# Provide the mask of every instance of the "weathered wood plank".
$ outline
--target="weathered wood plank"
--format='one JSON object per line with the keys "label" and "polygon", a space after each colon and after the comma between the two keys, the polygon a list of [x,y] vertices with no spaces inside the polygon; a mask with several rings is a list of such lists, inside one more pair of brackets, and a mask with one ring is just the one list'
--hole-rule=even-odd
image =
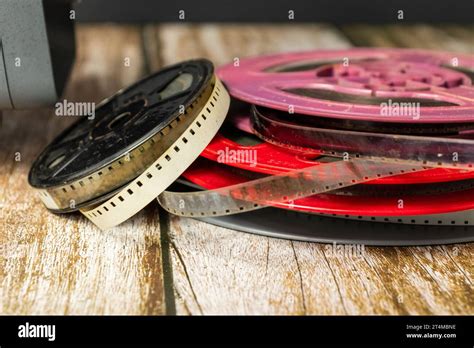
{"label": "weathered wood plank", "polygon": [[[196,221],[172,216],[170,222],[170,240],[177,313],[182,314],[390,314],[424,314],[473,313],[472,262],[473,245],[460,245],[435,248],[367,248],[360,254],[341,254],[331,245],[314,244],[273,239],[236,232]],[[149,27],[147,36],[157,39],[160,55],[154,58],[160,65],[195,57],[207,57],[219,65],[230,61],[234,58],[274,52],[320,48],[342,48],[350,46],[347,40],[334,28],[322,25],[275,26],[203,25],[165,25],[157,28]],[[383,29],[398,36],[397,42],[383,32],[365,27],[357,31],[353,25],[351,35],[346,27],[344,31],[353,39],[357,36],[366,45],[396,46],[401,45],[426,47],[421,42],[436,36],[424,26],[416,27],[416,34],[423,38],[412,38],[401,43],[402,29],[388,27]],[[467,46],[462,43],[455,44],[451,39],[445,44],[464,52]]]}
{"label": "weathered wood plank", "polygon": [[336,29],[323,25],[182,25],[176,24],[160,26],[158,37],[161,49],[161,59],[164,64],[192,58],[202,57],[212,59],[215,65],[219,65],[230,62],[235,57],[242,57],[296,50],[306,50],[318,48],[348,48],[349,44]]}
{"label": "weathered wood plank", "polygon": [[437,50],[444,50],[457,52],[470,53],[474,53],[474,30],[472,27],[450,26],[433,26],[424,24],[408,25],[370,25],[358,24],[343,26],[341,29],[346,36],[357,46],[374,46],[397,47],[406,47]]}
{"label": "weathered wood plank", "polygon": [[[55,117],[51,109],[39,111],[4,112],[4,125],[1,130],[0,167],[0,197],[3,202],[0,237],[0,314],[159,314],[164,312],[159,223],[156,206],[149,208],[130,221],[110,231],[102,232],[79,214],[60,216],[49,213],[27,185],[27,174],[34,159],[42,148],[62,129],[74,120],[70,117]],[[144,72],[141,44],[141,30],[137,27],[102,25],[77,28],[78,50],[76,64],[65,95],[67,100],[98,101],[139,78]],[[21,161],[15,162],[15,153],[20,153]],[[130,67],[124,64],[124,58],[130,58]]]}
{"label": "weathered wood plank", "polygon": [[471,46],[470,53],[474,52],[474,25],[467,26],[467,25],[444,24],[437,26],[439,29],[445,31],[449,35],[454,38],[462,41],[467,44]]}

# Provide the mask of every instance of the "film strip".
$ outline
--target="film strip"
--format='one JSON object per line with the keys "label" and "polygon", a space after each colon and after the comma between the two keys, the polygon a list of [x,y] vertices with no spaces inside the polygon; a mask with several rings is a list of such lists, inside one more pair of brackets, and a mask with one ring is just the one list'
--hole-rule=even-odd
{"label": "film strip", "polygon": [[[395,185],[389,185],[389,192],[381,195],[379,191],[385,189],[380,185],[373,185],[374,189],[371,195],[365,191],[370,185],[359,185],[312,196],[283,202],[268,202],[269,206],[298,212],[365,221],[431,225],[470,226],[474,225],[474,202],[472,198],[474,191],[472,184],[463,181],[450,183],[455,185],[451,191],[439,192],[439,188],[432,191],[419,192],[427,188],[408,188],[404,186],[398,189]],[[227,166],[202,158],[197,161],[183,174],[183,178],[203,189],[213,190],[224,187],[245,183],[255,178],[255,174],[249,177],[248,172]],[[347,191],[340,195],[339,191]]]}
{"label": "film strip", "polygon": [[[301,149],[276,146],[255,136],[250,121],[250,106],[245,117],[243,110],[233,108],[228,115],[226,124],[202,153],[201,156],[215,162],[221,162],[220,157],[227,153],[237,157],[236,160],[227,161],[227,165],[253,172],[265,174],[279,174],[293,170],[307,167],[334,160],[334,156],[325,154],[320,150],[308,148]],[[429,170],[382,178],[374,180],[368,184],[372,185],[392,186],[408,185],[412,191],[413,185],[428,184],[436,185],[443,189],[447,187],[438,183],[452,183],[474,179],[474,171],[444,168],[434,168]],[[370,187],[365,184],[360,186],[359,191],[371,191]],[[245,154],[253,154],[250,156]],[[375,189],[380,190],[380,187]]]}
{"label": "film strip", "polygon": [[216,80],[211,96],[195,119],[172,145],[150,166],[144,172],[107,201],[93,208],[84,208],[80,211],[101,229],[107,229],[119,224],[134,215],[152,201],[169,186],[189,167],[211,140],[222,124],[226,116],[230,100],[226,91],[220,81]]}
{"label": "film strip", "polygon": [[348,161],[341,160],[336,162],[318,165],[280,175],[276,175],[244,183],[213,190],[186,193],[180,192],[164,192],[157,198],[161,205],[168,211],[177,215],[192,217],[217,216],[229,215],[253,210],[277,203],[318,194],[370,181],[374,179],[427,169],[421,165],[399,164],[387,164],[360,158]]}
{"label": "film strip", "polygon": [[474,169],[474,139],[468,139],[385,134],[316,128],[289,121],[285,114],[271,109],[262,109],[252,105],[252,117],[254,132],[264,140],[279,146],[298,148],[309,148],[318,150],[325,154],[342,157],[347,156],[358,158],[362,156],[376,160],[394,162],[419,163],[432,167],[472,170]]}

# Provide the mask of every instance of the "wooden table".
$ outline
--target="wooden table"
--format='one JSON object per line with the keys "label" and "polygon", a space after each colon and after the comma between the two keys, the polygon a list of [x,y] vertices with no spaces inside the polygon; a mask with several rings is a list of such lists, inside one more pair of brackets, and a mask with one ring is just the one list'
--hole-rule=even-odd
{"label": "wooden table", "polygon": [[[340,256],[329,253],[326,245],[274,239],[236,232],[190,219],[167,215],[154,202],[132,219],[112,230],[103,233],[79,214],[56,216],[46,210],[27,185],[27,174],[34,158],[58,132],[72,122],[74,118],[54,116],[51,109],[44,110],[4,112],[0,138],[0,202],[1,206],[0,255],[0,314],[354,314],[474,314],[473,263],[474,246],[470,244],[429,247],[367,247],[363,257]],[[441,27],[424,25],[396,26],[349,25],[338,28],[324,24],[292,25],[173,25],[120,26],[106,25],[80,25],[77,29],[77,61],[64,98],[73,101],[98,101],[161,66],[195,57],[207,57],[219,65],[240,57],[265,53],[322,48],[346,48],[352,46],[396,46],[474,52],[474,27],[450,25]],[[123,64],[128,58],[131,66]]]}

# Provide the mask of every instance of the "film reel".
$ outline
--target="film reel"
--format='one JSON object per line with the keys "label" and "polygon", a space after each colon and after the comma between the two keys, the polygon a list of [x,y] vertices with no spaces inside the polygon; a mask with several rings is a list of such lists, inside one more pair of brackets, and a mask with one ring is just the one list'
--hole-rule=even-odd
{"label": "film reel", "polygon": [[[369,221],[364,221],[334,218],[325,216],[301,213],[275,208],[264,209],[241,214],[218,217],[197,218],[207,223],[230,229],[269,237],[308,242],[350,244],[362,244],[368,246],[410,246],[439,245],[472,242],[474,241],[474,230],[469,226],[397,224],[388,222],[380,223]],[[287,224],[291,221],[291,227]]]}
{"label": "film reel", "polygon": [[[217,135],[201,154],[205,158],[217,162],[222,162],[223,155],[234,156],[235,160],[226,161],[227,165],[264,174],[278,174],[315,165],[333,160],[333,156],[328,156],[317,149],[306,148],[302,149],[283,148],[264,141],[253,134],[253,129],[250,123],[250,106],[246,105],[245,109],[231,109],[226,122]],[[429,170],[382,178],[371,181],[369,185],[399,185],[420,184],[439,183],[466,180],[474,178],[474,171],[443,168],[434,168]],[[363,184],[363,189],[367,189],[367,185]]]}
{"label": "film reel", "polygon": [[105,199],[112,192],[138,176],[178,139],[180,135],[194,119],[210,97],[214,82],[212,63],[204,59],[186,62],[169,67],[150,76],[104,101],[96,108],[94,120],[83,118],[64,131],[42,152],[34,163],[29,174],[29,184],[39,190],[39,196],[48,209],[58,212],[69,212]]}
{"label": "film reel", "polygon": [[93,208],[84,208],[80,211],[95,224],[102,229],[108,229],[128,219],[142,209],[176,180],[197,157],[217,132],[224,120],[229,106],[229,96],[219,80],[216,80],[211,96],[194,120],[172,145],[141,174],[112,197],[105,202]]}
{"label": "film reel", "polygon": [[[378,123],[370,127],[380,129],[387,123],[406,123],[419,125],[408,128],[413,132],[416,128],[427,131],[430,125],[435,129],[440,130],[439,123],[458,123],[460,128],[465,123],[472,123],[472,112],[474,105],[474,90],[472,86],[474,63],[472,56],[447,52],[438,52],[408,49],[357,49],[320,51],[280,54],[244,59],[237,63],[226,65],[219,69],[218,74],[226,84],[232,96],[248,103],[283,111],[353,122],[361,122]],[[401,113],[381,114],[381,103],[418,103],[420,112],[416,115]]]}

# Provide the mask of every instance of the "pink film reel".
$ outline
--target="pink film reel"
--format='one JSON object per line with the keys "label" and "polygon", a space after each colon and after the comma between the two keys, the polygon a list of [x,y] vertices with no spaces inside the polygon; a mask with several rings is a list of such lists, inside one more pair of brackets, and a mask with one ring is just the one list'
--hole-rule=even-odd
{"label": "pink film reel", "polygon": [[[218,69],[218,74],[225,83],[232,96],[249,103],[295,113],[339,119],[372,122],[412,123],[467,123],[474,122],[474,88],[472,84],[474,73],[474,55],[407,49],[384,49],[362,48],[343,50],[322,50],[306,52],[278,54],[244,59],[224,66]],[[387,104],[393,106],[393,103],[419,103],[419,114],[383,114],[382,107]]]}

